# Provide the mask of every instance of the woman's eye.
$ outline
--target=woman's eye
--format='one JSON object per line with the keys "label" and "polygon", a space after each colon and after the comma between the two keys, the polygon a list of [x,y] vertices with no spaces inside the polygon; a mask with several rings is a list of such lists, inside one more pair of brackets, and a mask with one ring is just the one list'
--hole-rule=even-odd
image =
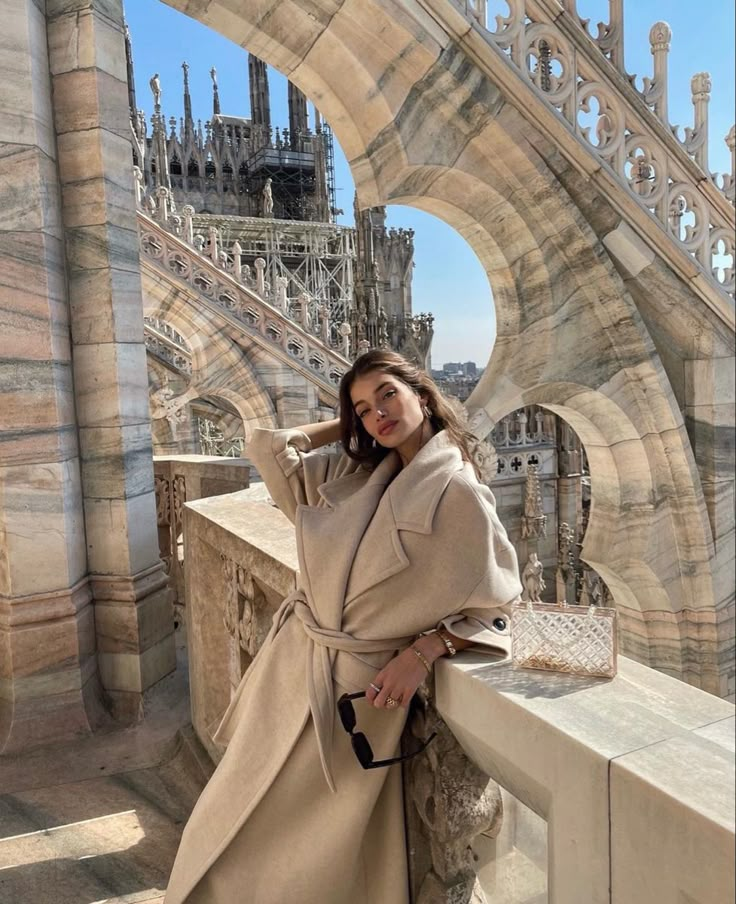
{"label": "woman's eye", "polygon": [[390,389],[392,390],[389,390],[384,394],[383,399],[386,399],[391,397],[396,394],[396,390]]}
{"label": "woman's eye", "polygon": [[358,414],[359,419],[363,419],[368,412],[366,409]]}

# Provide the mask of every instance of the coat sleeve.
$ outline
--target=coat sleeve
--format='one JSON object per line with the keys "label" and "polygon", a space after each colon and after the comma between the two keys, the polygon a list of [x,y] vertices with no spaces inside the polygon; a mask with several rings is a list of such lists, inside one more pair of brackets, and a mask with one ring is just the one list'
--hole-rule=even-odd
{"label": "coat sleeve", "polygon": [[272,429],[257,428],[246,450],[247,457],[253,462],[264,481],[271,496],[279,508],[291,521],[295,521],[296,509],[299,504],[316,505],[322,501],[317,488],[324,483],[353,472],[361,466],[341,452],[312,451],[311,441],[302,431],[291,429]]}
{"label": "coat sleeve", "polygon": [[477,482],[472,484],[469,479],[463,478],[473,493],[480,510],[472,521],[478,523],[478,539],[486,567],[480,579],[457,611],[441,620],[438,626],[443,626],[452,634],[476,644],[495,648],[511,654],[510,611],[511,604],[519,598],[523,587],[520,583],[516,553],[497,515],[494,496],[487,487]]}

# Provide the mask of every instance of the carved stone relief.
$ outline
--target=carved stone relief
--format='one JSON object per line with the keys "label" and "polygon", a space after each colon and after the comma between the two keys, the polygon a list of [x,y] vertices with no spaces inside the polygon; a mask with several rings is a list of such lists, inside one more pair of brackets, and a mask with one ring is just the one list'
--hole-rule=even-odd
{"label": "carved stone relief", "polygon": [[472,841],[482,833],[494,839],[500,831],[503,817],[501,793],[497,784],[475,766],[468,758],[432,705],[424,698],[413,714],[409,731],[413,736],[424,740],[433,732],[438,733],[424,753],[408,763],[407,772],[407,804],[413,804],[408,820],[412,898],[417,904],[487,904],[476,873]]}

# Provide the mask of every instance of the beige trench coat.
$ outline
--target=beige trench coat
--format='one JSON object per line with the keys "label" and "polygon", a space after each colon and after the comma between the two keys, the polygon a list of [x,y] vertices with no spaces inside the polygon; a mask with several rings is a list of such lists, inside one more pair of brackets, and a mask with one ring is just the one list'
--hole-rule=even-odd
{"label": "beige trench coat", "polygon": [[[343,454],[312,452],[309,439],[297,430],[257,430],[248,450],[277,505],[295,523],[300,573],[297,591],[282,604],[269,636],[233,698],[217,734],[228,748],[185,828],[165,900],[173,904],[409,904],[400,767],[363,771],[336,714],[335,699],[342,693],[363,690],[391,656],[423,631],[443,622],[454,634],[508,653],[510,642],[506,606],[521,593],[515,553],[496,515],[493,497],[442,431],[430,440],[404,470],[393,451],[370,473]],[[357,727],[368,736],[377,759],[397,754],[406,711],[378,709],[356,700]]]}

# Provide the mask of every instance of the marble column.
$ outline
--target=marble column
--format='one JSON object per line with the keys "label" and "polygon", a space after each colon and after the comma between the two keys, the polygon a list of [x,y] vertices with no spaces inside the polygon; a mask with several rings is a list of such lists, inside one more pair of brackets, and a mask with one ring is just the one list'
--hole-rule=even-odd
{"label": "marble column", "polygon": [[121,0],[46,0],[46,14],[62,212],[66,246],[76,411],[78,424],[88,572],[94,603],[98,668],[107,699],[117,717],[133,719],[139,715],[143,691],[175,667],[172,601],[158,549],[139,262]]}
{"label": "marble column", "polygon": [[30,0],[11,0],[3,6],[3,36],[0,46],[0,338],[0,754],[90,731],[99,716],[93,607],[87,573],[79,454],[75,418],[62,220],[46,27],[42,6]]}

